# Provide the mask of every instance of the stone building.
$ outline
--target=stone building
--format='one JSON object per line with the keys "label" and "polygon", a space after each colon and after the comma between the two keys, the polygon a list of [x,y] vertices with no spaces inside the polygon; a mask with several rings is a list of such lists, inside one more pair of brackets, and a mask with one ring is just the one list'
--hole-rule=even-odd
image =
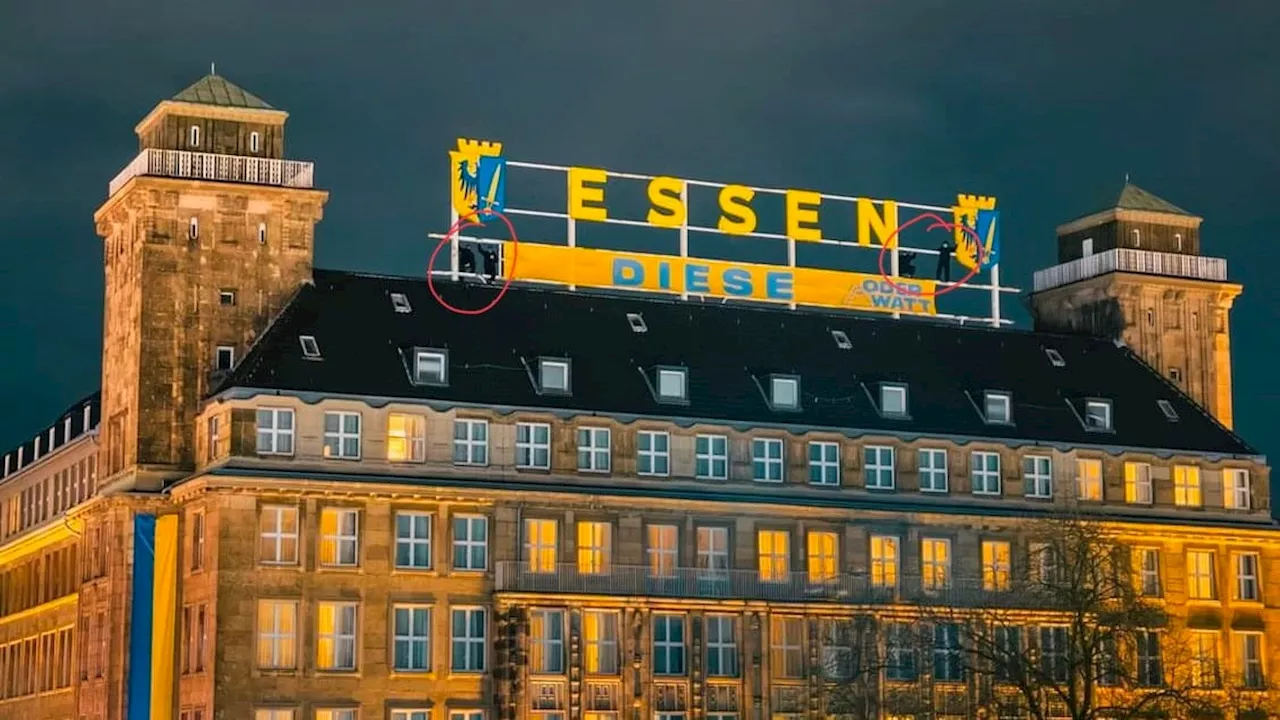
{"label": "stone building", "polygon": [[[1267,674],[1279,659],[1280,535],[1271,516],[1266,460],[1231,431],[1226,309],[1240,288],[1225,281],[1225,266],[1199,257],[1198,220],[1130,186],[1115,207],[1059,229],[1062,264],[1037,276],[1033,305],[1043,330],[1029,332],[517,287],[490,313],[466,318],[443,310],[420,280],[313,269],[314,228],[328,194],[312,187],[312,164],[283,159],[285,113],[214,75],[154,109],[137,127],[141,153],[113,180],[95,222],[103,238],[106,281],[102,391],[5,458],[0,509],[0,717],[17,718],[236,720],[816,720],[827,717],[982,717],[996,688],[961,670],[940,608],[1008,608],[1044,655],[1057,637],[1053,602],[1026,591],[1048,567],[1031,527],[1065,515],[1102,527],[1130,552],[1136,592],[1160,603],[1219,681],[1203,692],[1268,693]],[[870,648],[897,659],[861,674],[853,708],[835,702]],[[1161,629],[1132,660],[1156,679],[1166,676]],[[493,291],[445,283],[443,293],[460,305],[485,303]],[[924,626],[934,638],[920,648],[901,639]]]}

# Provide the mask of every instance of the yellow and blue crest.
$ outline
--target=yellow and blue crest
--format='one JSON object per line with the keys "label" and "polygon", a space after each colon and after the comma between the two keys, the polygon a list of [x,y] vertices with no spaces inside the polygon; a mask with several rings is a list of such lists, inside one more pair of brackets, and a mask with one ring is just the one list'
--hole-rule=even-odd
{"label": "yellow and blue crest", "polygon": [[996,201],[994,197],[960,194],[957,198],[957,205],[953,207],[955,221],[954,238],[955,246],[954,257],[964,267],[973,269],[977,266],[978,250],[974,235],[982,242],[981,256],[981,269],[985,270],[999,262],[1000,244],[999,212],[995,209]]}
{"label": "yellow and blue crest", "polygon": [[501,153],[503,143],[459,138],[457,150],[450,150],[451,186],[451,204],[460,217],[476,214],[477,221],[483,222],[484,211],[502,212],[505,205],[505,188],[506,162]]}

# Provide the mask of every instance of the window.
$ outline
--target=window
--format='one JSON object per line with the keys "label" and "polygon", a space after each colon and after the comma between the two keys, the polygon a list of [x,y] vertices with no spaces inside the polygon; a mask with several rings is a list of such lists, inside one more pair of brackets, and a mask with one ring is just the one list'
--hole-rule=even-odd
{"label": "window", "polygon": [[855,665],[854,634],[854,627],[851,621],[843,619],[823,619],[820,626],[821,658],[822,676],[828,681],[848,680],[853,678]]}
{"label": "window", "polygon": [[1241,683],[1245,688],[1254,689],[1262,689],[1265,684],[1263,661],[1263,637],[1262,633],[1245,632],[1233,633],[1233,638],[1241,674]]}
{"label": "window", "polygon": [[585,652],[585,669],[588,674],[615,675],[619,672],[618,632],[619,613],[611,611],[585,610],[583,614],[583,641]]}
{"label": "window", "polygon": [[577,525],[577,558],[578,572],[584,574],[606,574],[610,571],[611,561],[611,526],[608,522],[588,521],[579,521]]}
{"label": "window", "polygon": [[456,419],[454,423],[453,462],[457,465],[469,465],[484,466],[488,464],[488,424],[487,420],[469,419]]}
{"label": "window", "polygon": [[570,364],[568,360],[548,359],[542,357],[539,361],[539,390],[544,393],[570,393]]}
{"label": "window", "polygon": [[1145,312],[1146,324],[1149,326],[1154,326],[1155,320],[1154,311],[1151,309],[1147,309]]}
{"label": "window", "polygon": [[627,313],[626,316],[628,323],[633,332],[638,333],[642,333],[647,332],[647,326],[641,314],[637,313]]}
{"label": "window", "polygon": [[260,559],[262,563],[274,565],[296,565],[298,561],[298,508],[289,506],[266,506],[261,509],[260,524]]}
{"label": "window", "polygon": [[324,566],[356,566],[359,560],[358,543],[358,511],[354,509],[338,508],[326,508],[321,511],[320,522],[320,564]]}
{"label": "window", "polygon": [[874,535],[870,538],[871,572],[871,582],[874,587],[888,588],[897,586],[899,554],[898,543],[898,538],[890,536]]}
{"label": "window", "polygon": [[258,153],[260,150],[260,133],[255,131],[250,133],[249,140],[249,148],[251,153]]}
{"label": "window", "polygon": [[534,609],[530,612],[529,639],[531,674],[559,674],[564,672],[565,623],[563,610]]}
{"label": "window", "polygon": [[758,571],[761,582],[784,582],[789,579],[790,533],[783,530],[757,530]]}
{"label": "window", "polygon": [[1001,495],[1000,462],[1000,456],[997,452],[976,451],[971,454],[971,481],[973,494],[994,495]]}
{"label": "window", "polygon": [[447,385],[448,379],[448,368],[447,353],[440,350],[428,350],[420,349],[415,351],[414,376],[414,383],[420,385],[434,385],[438,386]]}
{"label": "window", "polygon": [[665,402],[687,402],[687,369],[681,368],[659,368],[657,372],[657,395],[659,400]]}
{"label": "window", "polygon": [[1251,491],[1249,471],[1244,469],[1228,468],[1223,471],[1224,487],[1224,504],[1228,509],[1247,510],[1251,509]]}
{"label": "window", "polygon": [[321,602],[318,606],[317,628],[318,632],[317,651],[317,669],[325,671],[354,671],[357,666],[356,647],[358,634],[357,629],[357,614],[358,608],[355,603],[333,602]]}
{"label": "window", "polygon": [[1026,497],[1046,499],[1052,497],[1052,467],[1051,456],[1029,455],[1024,457],[1022,462],[1023,468],[1024,492]]}
{"label": "window", "polygon": [[1214,556],[1211,551],[1199,550],[1188,550],[1186,554],[1187,564],[1187,590],[1189,599],[1210,600],[1216,599],[1216,590],[1214,578]]}
{"label": "window", "polygon": [[670,578],[675,577],[678,563],[678,526],[672,525],[651,524],[647,526],[647,544],[646,548],[649,576],[659,578]]}
{"label": "window", "polygon": [[783,441],[779,439],[767,438],[752,439],[752,456],[753,480],[760,482],[782,482],[784,475],[784,463],[783,459],[784,449]]}
{"label": "window", "polygon": [[[452,710],[449,714],[449,720],[485,720],[485,713],[481,710],[463,710],[465,711]],[[399,720],[396,717],[392,720]]]}
{"label": "window", "polygon": [[983,566],[983,582],[984,590],[999,592],[1008,591],[1011,586],[1010,542],[1004,541],[983,541],[981,546]]}
{"label": "window", "polygon": [[455,672],[474,673],[484,672],[486,668],[486,640],[487,620],[486,611],[481,608],[453,608],[451,614],[451,670]]}
{"label": "window", "polygon": [[1011,411],[1011,395],[1005,392],[987,391],[984,394],[984,409],[986,422],[990,424],[1008,424],[1012,422]]}
{"label": "window", "polygon": [[267,227],[265,223],[259,223],[257,230],[257,234],[258,240],[260,244],[265,244],[267,237]]}
{"label": "window", "polygon": [[653,614],[653,674],[658,675],[684,675],[685,669],[684,616],[672,614]]}
{"label": "window", "polygon": [[1149,597],[1160,597],[1162,593],[1159,550],[1155,548],[1136,548],[1138,562],[1139,582],[1139,591],[1142,596]]}
{"label": "window", "polygon": [[883,383],[880,387],[880,411],[882,415],[890,417],[906,417],[908,413],[907,396],[907,389],[905,385]]}
{"label": "window", "polygon": [[895,473],[894,448],[886,446],[865,446],[864,451],[865,479],[866,488],[871,489],[890,490],[895,487]]}
{"label": "window", "polygon": [[550,425],[546,423],[516,423],[516,467],[522,469],[550,470]]}
{"label": "window", "polygon": [[296,669],[297,631],[297,602],[292,600],[263,600],[257,602],[257,664],[260,669]]}
{"label": "window", "polygon": [[951,564],[950,541],[946,539],[926,538],[921,541],[922,584],[925,590],[934,591],[946,588],[949,583]]}
{"label": "window", "polygon": [[729,564],[728,537],[728,528],[703,526],[696,529],[696,564],[699,571],[699,578],[718,575],[728,572]]}
{"label": "window", "polygon": [[838,565],[838,537],[835,532],[825,531],[808,531],[807,536],[807,563],[808,579],[811,584],[817,584],[833,582],[837,579]]}
{"label": "window", "polygon": [[354,708],[339,708],[335,709],[316,709],[315,720],[357,720],[357,710]]}
{"label": "window", "polygon": [[194,241],[199,239],[200,233],[199,218],[195,216],[189,217],[188,233],[189,239]]}
{"label": "window", "polygon": [[201,134],[199,125],[191,125],[189,129],[189,145],[192,147],[200,147],[200,138]]}
{"label": "window", "polygon": [[[217,459],[224,450],[221,443],[222,437],[220,433],[220,416],[214,415],[207,419],[208,440],[207,459],[210,463]],[[35,499],[37,513],[42,520],[44,516],[43,503],[39,495]],[[39,448],[39,438],[37,436],[35,445],[37,452]],[[39,488],[33,488],[34,492],[40,493]]]}
{"label": "window", "polygon": [[292,455],[294,442],[294,410],[282,408],[259,408],[256,414],[256,426],[257,434],[256,449],[259,454],[272,455]]}
{"label": "window", "polygon": [[396,533],[395,566],[401,569],[430,569],[432,565],[432,514],[423,512],[400,511],[396,513],[395,519]]}
{"label": "window", "polygon": [[961,662],[960,627],[957,623],[942,623],[934,626],[933,661],[933,676],[936,681],[947,682],[957,682],[963,679],[963,670]]}
{"label": "window", "polygon": [[799,389],[799,378],[792,376],[770,376],[770,404],[774,410],[796,410],[800,408]]}
{"label": "window", "polygon": [[637,435],[637,447],[638,453],[637,472],[641,475],[668,476],[670,460],[669,449],[670,436],[667,432],[649,431],[639,431]]}
{"label": "window", "polygon": [[1103,500],[1102,463],[1099,459],[1077,458],[1077,499],[1087,501],[1099,501]]}
{"label": "window", "polygon": [[770,619],[770,669],[772,676],[776,678],[793,679],[802,678],[804,669],[803,638],[805,627],[803,618],[772,615]]}
{"label": "window", "polygon": [[191,569],[194,571],[202,569],[204,565],[205,545],[205,514],[202,512],[194,512],[191,517],[192,522]]}
{"label": "window", "polygon": [[886,679],[907,682],[914,681],[917,676],[917,643],[913,625],[907,623],[895,622],[886,625],[885,642]]}
{"label": "window", "polygon": [[[1182,382],[1182,372],[1180,368],[1176,367],[1170,367],[1168,370],[1168,375],[1171,381],[1176,384]],[[1158,404],[1162,402],[1168,403],[1166,401],[1157,401]],[[1172,410],[1171,405],[1170,408]]]}
{"label": "window", "polygon": [[255,710],[254,720],[296,720],[296,713],[294,709],[290,708],[259,708]]}
{"label": "window", "polygon": [[586,427],[577,430],[578,461],[578,470],[584,472],[609,472],[611,456],[611,431],[607,428]]}
{"label": "window", "polygon": [[1175,504],[1179,506],[1198,507],[1202,504],[1199,468],[1194,466],[1174,466],[1174,496]]}
{"label": "window", "polygon": [[1163,685],[1163,670],[1160,637],[1160,632],[1153,630],[1138,630],[1136,634],[1137,656],[1137,681],[1140,686],[1155,687]]}
{"label": "window", "polygon": [[325,412],[324,417],[324,457],[328,458],[351,459],[360,459],[361,414],[353,412]]}
{"label": "window", "polygon": [[948,492],[948,465],[947,450],[934,448],[918,450],[919,480],[921,492]]}
{"label": "window", "polygon": [[810,484],[835,486],[840,484],[840,447],[838,443],[832,442],[809,442],[809,480]]}
{"label": "window", "polygon": [[223,306],[234,306],[235,304],[236,294],[234,290],[224,289],[219,291],[219,304]]}
{"label": "window", "polygon": [[1191,664],[1191,685],[1196,688],[1207,689],[1217,688],[1220,684],[1219,641],[1217,632],[1191,632],[1190,636]]}
{"label": "window", "polygon": [[1112,406],[1109,400],[1087,400],[1085,406],[1085,413],[1084,417],[1086,429],[1096,431],[1112,431]]}
{"label": "window", "polygon": [[999,682],[1011,682],[1016,676],[1023,653],[1021,638],[1021,628],[1007,625],[996,625],[994,629],[992,653],[994,681]]}
{"label": "window", "polygon": [[478,515],[456,515],[453,519],[453,569],[460,570],[481,571],[487,569],[487,517]]}
{"label": "window", "polygon": [[1055,349],[1051,348],[1045,348],[1044,351],[1050,362],[1053,367],[1065,367],[1066,364],[1064,359],[1060,353]]}
{"label": "window", "polygon": [[417,414],[393,413],[388,414],[387,447],[387,459],[392,462],[423,462],[425,458],[425,417]]}
{"label": "window", "polygon": [[430,606],[414,605],[394,605],[393,610],[393,670],[400,672],[425,672],[431,669],[430,639],[431,635],[431,610]]}
{"label": "window", "polygon": [[727,437],[722,435],[697,435],[695,439],[695,474],[698,479],[706,479],[723,480],[728,478],[728,460]]}
{"label": "window", "polygon": [[1250,552],[1235,554],[1236,588],[1236,600],[1254,602],[1260,600],[1259,591],[1259,554]]}
{"label": "window", "polygon": [[832,330],[831,334],[838,348],[842,350],[847,350],[852,349],[853,346],[851,341],[846,332],[839,330]]}
{"label": "window", "polygon": [[1066,683],[1070,675],[1070,667],[1068,663],[1070,644],[1066,627],[1060,626],[1049,626],[1039,628],[1041,664],[1041,671],[1047,678],[1056,683]]}
{"label": "window", "polygon": [[527,518],[524,524],[525,539],[524,544],[525,558],[529,572],[540,573],[550,573],[555,571],[558,559],[557,546],[557,537],[558,527],[556,521],[549,519]]}
{"label": "window", "polygon": [[392,292],[389,296],[394,311],[399,314],[408,314],[412,312],[412,307],[407,297],[404,293]]}
{"label": "window", "polygon": [[736,677],[738,673],[738,658],[736,640],[736,617],[729,615],[706,615],[705,622],[707,645],[707,675],[711,677]]}
{"label": "window", "polygon": [[215,365],[214,369],[217,371],[224,371],[232,369],[234,365],[235,348],[231,346],[217,346],[215,356]]}
{"label": "window", "polygon": [[1153,500],[1153,489],[1149,464],[1132,462],[1126,462],[1124,466],[1125,494],[1127,503],[1136,504],[1151,504]]}

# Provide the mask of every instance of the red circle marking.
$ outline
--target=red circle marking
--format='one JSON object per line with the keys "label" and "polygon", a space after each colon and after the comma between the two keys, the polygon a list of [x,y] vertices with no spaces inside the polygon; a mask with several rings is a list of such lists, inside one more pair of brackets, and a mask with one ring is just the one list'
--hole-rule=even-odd
{"label": "red circle marking", "polygon": [[457,314],[469,316],[481,315],[489,311],[500,302],[508,290],[515,273],[518,256],[518,238],[512,223],[503,213],[486,208],[481,214],[499,218],[507,227],[512,245],[512,255],[504,283],[495,297],[487,304],[479,308],[469,309],[456,307],[444,300],[434,285],[433,269],[435,260],[442,248],[464,228],[474,226],[479,226],[483,224],[476,221],[477,211],[473,211],[459,218],[442,237],[430,256],[427,269],[427,284],[432,295],[439,304],[448,310]]}
{"label": "red circle marking", "polygon": [[[905,295],[918,297],[922,296],[935,297],[951,292],[963,286],[981,270],[984,251],[981,240],[975,230],[964,224],[946,221],[936,214],[930,212],[920,214],[898,227],[883,241],[878,258],[878,268],[882,279],[898,292]],[[885,253],[897,238],[901,231],[925,219],[930,219],[934,222],[926,228],[926,232],[941,228],[953,233],[957,226],[973,238],[976,249],[974,268],[963,278],[947,287],[930,293],[910,289],[895,282],[887,273],[884,266]]]}

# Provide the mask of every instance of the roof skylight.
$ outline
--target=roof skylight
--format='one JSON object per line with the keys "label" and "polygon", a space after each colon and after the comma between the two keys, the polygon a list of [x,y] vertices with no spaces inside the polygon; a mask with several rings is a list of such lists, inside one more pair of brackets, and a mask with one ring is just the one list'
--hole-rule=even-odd
{"label": "roof skylight", "polygon": [[841,330],[832,330],[831,334],[838,348],[844,350],[852,349],[853,346],[851,340],[845,332]]}
{"label": "roof skylight", "polygon": [[309,335],[300,335],[299,339],[304,357],[310,359],[320,359],[321,355],[316,338]]}
{"label": "roof skylight", "polygon": [[1179,415],[1169,401],[1164,399],[1160,399],[1156,401],[1159,408],[1169,422],[1177,422],[1179,419]]}
{"label": "roof skylight", "polygon": [[406,295],[402,293],[391,293],[390,298],[395,312],[403,314],[407,314],[412,312],[412,308]]}
{"label": "roof skylight", "polygon": [[643,333],[647,332],[647,325],[642,315],[638,313],[627,313],[626,316],[628,323],[632,331],[636,333]]}
{"label": "roof skylight", "polygon": [[1057,350],[1052,348],[1045,348],[1044,351],[1049,360],[1054,367],[1065,367],[1066,363],[1065,360]]}

